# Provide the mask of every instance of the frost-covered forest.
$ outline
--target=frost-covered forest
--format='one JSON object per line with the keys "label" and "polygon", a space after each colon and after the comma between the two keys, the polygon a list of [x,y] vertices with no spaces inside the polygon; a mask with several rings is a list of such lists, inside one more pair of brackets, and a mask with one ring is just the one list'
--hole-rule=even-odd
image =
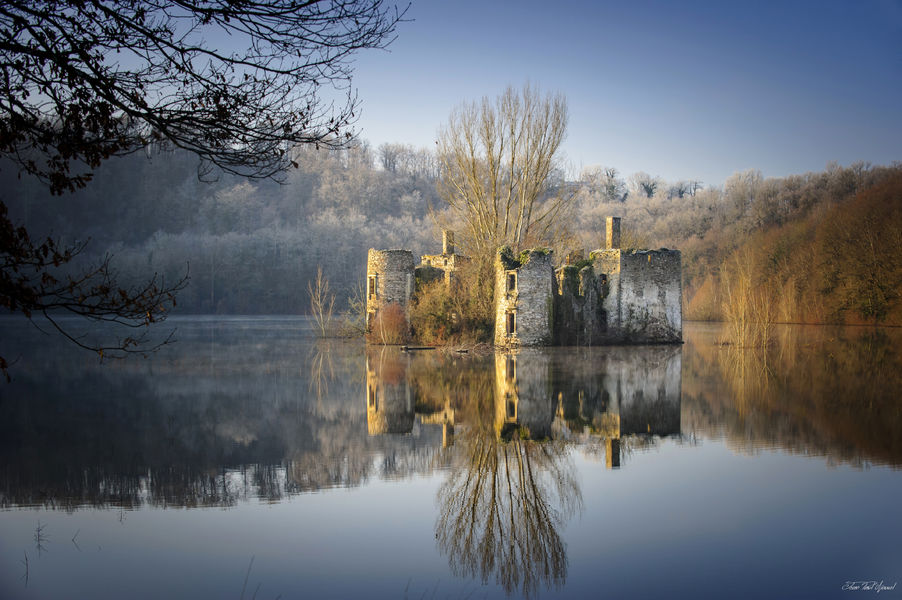
{"label": "frost-covered forest", "polygon": [[[138,282],[157,271],[173,282],[189,270],[191,284],[177,296],[179,313],[298,314],[308,311],[307,285],[321,265],[342,308],[363,279],[367,248],[410,248],[416,255],[440,250],[440,233],[432,212],[444,209],[436,190],[438,162],[431,151],[392,143],[375,149],[364,143],[351,150],[297,149],[296,167],[281,182],[245,180],[223,174],[212,181],[199,181],[196,157],[181,153],[146,152],[106,162],[86,189],[64,196],[50,196],[41,185],[16,177],[15,170],[5,165],[0,172],[12,221],[25,225],[34,237],[52,235],[67,244],[90,238],[90,245],[79,261],[92,261],[109,252],[122,278]],[[734,174],[720,187],[692,180],[666,182],[641,172],[626,176],[611,168],[591,168],[569,178],[558,170],[548,192],[572,196],[572,212],[567,218],[571,236],[558,247],[597,248],[601,243],[605,215],[623,216],[627,242],[639,246],[682,249],[686,318],[719,318],[720,269],[729,257],[742,252],[781,297],[794,290],[794,304],[809,303],[807,317],[785,313],[783,320],[821,321],[855,312],[856,306],[838,299],[815,306],[815,297],[843,292],[824,285],[827,277],[839,277],[837,267],[857,271],[866,266],[829,264],[824,220],[837,220],[859,192],[902,176],[902,166],[878,167],[858,163],[845,168],[831,164],[824,172],[765,179],[757,170]],[[898,247],[878,260],[891,290],[899,288]],[[884,226],[898,216],[902,200],[890,193]],[[847,256],[860,256],[850,238]],[[899,304],[891,296],[888,314]],[[793,260],[802,251],[814,254]],[[857,293],[846,289],[847,301]]]}

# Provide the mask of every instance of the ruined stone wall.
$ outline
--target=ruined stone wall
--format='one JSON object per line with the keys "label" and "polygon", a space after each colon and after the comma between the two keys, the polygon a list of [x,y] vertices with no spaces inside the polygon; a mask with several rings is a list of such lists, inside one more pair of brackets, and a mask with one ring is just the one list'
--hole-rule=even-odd
{"label": "ruined stone wall", "polygon": [[555,304],[553,330],[555,345],[593,345],[601,342],[601,334],[606,328],[606,316],[603,308],[599,281],[591,265],[581,267],[568,265],[557,270],[556,275],[557,292],[555,296]]}
{"label": "ruined stone wall", "polygon": [[442,269],[424,264],[421,264],[415,268],[416,291],[418,290],[423,286],[438,280],[444,279],[446,275]]}
{"label": "ruined stone wall", "polygon": [[414,291],[415,282],[414,275],[414,262],[412,253],[408,250],[393,249],[389,250],[380,250],[370,249],[368,253],[366,287],[367,301],[367,315],[373,315],[383,306],[392,302],[398,302],[406,312],[409,302]]}
{"label": "ruined stone wall", "polygon": [[621,254],[619,289],[620,329],[625,341],[632,343],[650,343],[679,342],[682,338],[681,254],[677,250],[650,250]]}
{"label": "ruined stone wall", "polygon": [[617,343],[622,341],[621,320],[621,297],[620,293],[621,277],[621,249],[605,249],[592,252],[591,256],[594,260],[594,270],[597,278],[601,305],[599,317],[598,339],[597,343]]}
{"label": "ruined stone wall", "polygon": [[457,254],[452,254],[444,253],[436,255],[422,255],[420,268],[434,268],[440,270],[446,285],[451,285],[455,272],[470,261],[469,257]]}
{"label": "ruined stone wall", "polygon": [[593,252],[595,271],[599,280],[603,326],[599,332],[597,343],[669,343],[678,342],[682,340],[681,285],[681,258],[679,250],[655,250],[628,252],[616,249],[605,249]]}
{"label": "ruined stone wall", "polygon": [[619,414],[620,432],[622,436],[634,434],[672,435],[681,433],[681,382],[682,348],[678,346],[660,346],[637,349],[615,349],[605,354],[604,364],[600,366],[605,374],[606,394],[611,397],[610,410]]}
{"label": "ruined stone wall", "polygon": [[[554,276],[552,264],[553,256],[550,250],[534,250],[524,253],[524,260],[512,264],[499,252],[496,258],[495,271],[496,275],[495,292],[495,344],[499,346],[525,346],[548,345],[552,342],[552,318],[554,298],[553,286]],[[514,314],[515,326],[514,333],[508,334],[509,314]],[[510,290],[508,284],[510,275],[515,276],[515,286]]]}

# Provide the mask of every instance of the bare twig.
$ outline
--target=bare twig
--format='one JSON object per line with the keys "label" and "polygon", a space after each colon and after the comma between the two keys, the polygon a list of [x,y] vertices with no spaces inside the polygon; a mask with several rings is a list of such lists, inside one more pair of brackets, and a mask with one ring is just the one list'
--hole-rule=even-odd
{"label": "bare twig", "polygon": [[254,564],[255,555],[252,555],[249,564],[246,574],[241,594],[240,599],[243,600],[248,580],[252,568],[253,562]]}

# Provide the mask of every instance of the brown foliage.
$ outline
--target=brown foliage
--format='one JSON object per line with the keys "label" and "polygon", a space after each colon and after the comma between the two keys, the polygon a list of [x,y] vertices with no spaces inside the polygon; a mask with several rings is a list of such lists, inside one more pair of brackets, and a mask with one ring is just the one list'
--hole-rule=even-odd
{"label": "brown foliage", "polygon": [[417,292],[416,300],[411,304],[411,321],[415,338],[421,342],[426,343],[440,344],[445,343],[455,328],[452,303],[448,289],[443,278],[423,285]]}
{"label": "brown foliage", "polygon": [[485,257],[476,257],[456,270],[450,287],[442,279],[422,286],[417,292],[416,298],[411,307],[411,323],[416,339],[424,343],[438,344],[487,341],[491,339],[494,325],[494,263]]}
{"label": "brown foliage", "polygon": [[849,313],[863,320],[876,322],[886,320],[893,312],[896,319],[900,316],[899,299],[902,285],[902,174],[860,193],[846,205],[834,208],[828,213],[818,231],[818,244],[821,260],[819,264],[822,289],[833,300],[830,307],[831,315],[841,320]]}
{"label": "brown foliage", "polygon": [[[898,250],[902,245],[902,172],[888,173],[876,183],[841,201],[824,203],[803,216],[732,239],[723,231],[709,233],[705,240],[689,240],[685,250],[686,317],[692,319],[729,318],[741,299],[748,309],[768,297],[767,314],[775,322],[825,323],[830,322],[902,324],[902,255]],[[722,299],[720,314],[711,314],[712,278],[721,284],[714,289],[722,293],[730,286],[732,297]],[[744,297],[737,296],[737,266],[747,265]],[[711,266],[718,256],[725,257],[716,268]]]}
{"label": "brown foliage", "polygon": [[409,324],[404,309],[395,301],[382,307],[377,313],[366,336],[368,342],[376,344],[402,344],[409,340]]}

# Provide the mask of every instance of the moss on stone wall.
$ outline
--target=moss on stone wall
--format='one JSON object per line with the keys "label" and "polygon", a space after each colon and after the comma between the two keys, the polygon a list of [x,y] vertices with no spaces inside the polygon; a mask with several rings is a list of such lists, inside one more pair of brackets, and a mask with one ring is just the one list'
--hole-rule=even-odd
{"label": "moss on stone wall", "polygon": [[519,258],[515,256],[511,247],[506,245],[499,248],[498,257],[505,270],[511,270],[518,269],[521,265]]}
{"label": "moss on stone wall", "polygon": [[521,267],[527,264],[533,255],[538,256],[548,256],[553,251],[549,248],[543,247],[536,248],[528,249],[521,251],[519,258],[519,263]]}
{"label": "moss on stone wall", "polygon": [[544,247],[525,249],[516,255],[510,246],[505,245],[499,248],[499,259],[506,270],[516,270],[528,264],[532,256],[547,256],[552,253],[552,249]]}

